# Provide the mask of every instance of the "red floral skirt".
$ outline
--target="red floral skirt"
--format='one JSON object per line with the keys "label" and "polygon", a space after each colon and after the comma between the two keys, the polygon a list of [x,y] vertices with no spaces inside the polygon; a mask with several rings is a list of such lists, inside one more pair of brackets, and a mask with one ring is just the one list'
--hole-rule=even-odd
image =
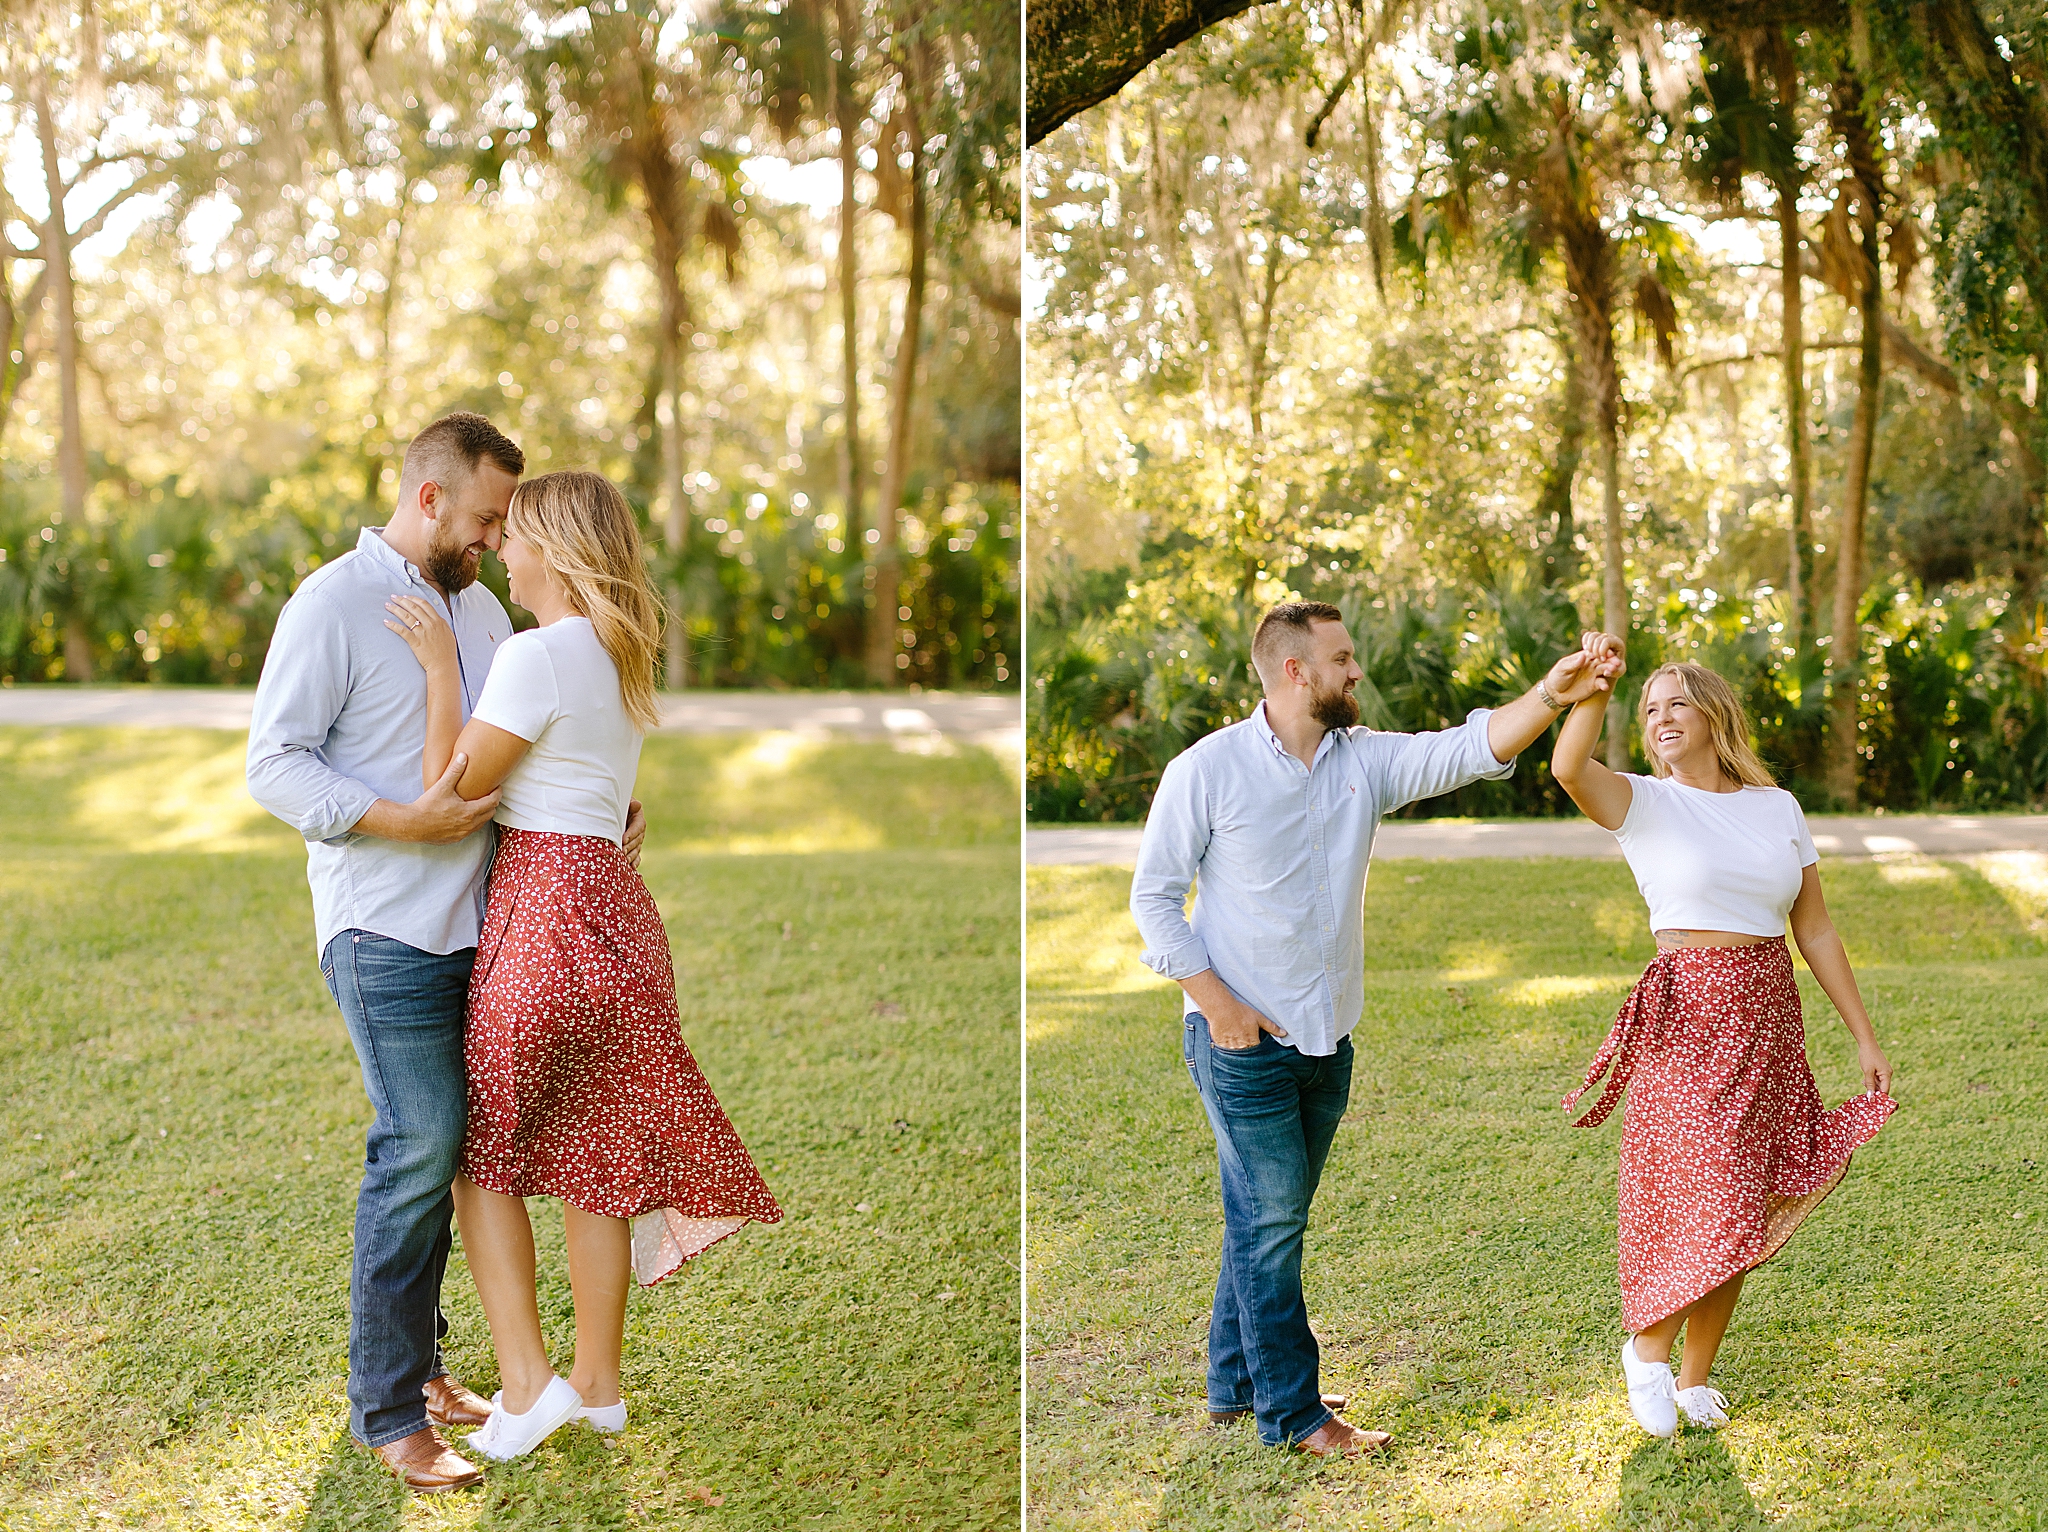
{"label": "red floral skirt", "polygon": [[1598,1126],[1626,1090],[1619,1170],[1619,1270],[1625,1328],[1634,1334],[1685,1308],[1731,1278],[1768,1260],[1845,1174],[1852,1152],[1875,1136],[1897,1105],[1890,1098],[1871,1092],[1824,1111],[1807,1058],[1799,994],[1786,944],[1781,938],[1738,948],[1680,948],[1660,954],[1634,986],[1582,1085],[1563,1099],[1567,1110],[1612,1067],[1604,1092],[1578,1126]]}
{"label": "red floral skirt", "polygon": [[468,1121],[461,1169],[479,1187],[510,1196],[552,1195],[592,1214],[631,1219],[634,1266],[642,1285],[650,1285],[750,1220],[777,1223],[782,1213],[681,1038],[670,950],[657,907],[618,846],[600,838],[501,828],[467,1014]]}

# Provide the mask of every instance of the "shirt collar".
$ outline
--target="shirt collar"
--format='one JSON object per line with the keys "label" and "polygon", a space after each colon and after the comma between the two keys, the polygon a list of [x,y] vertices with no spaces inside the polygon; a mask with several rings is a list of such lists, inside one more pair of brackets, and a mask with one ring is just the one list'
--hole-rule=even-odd
{"label": "shirt collar", "polygon": [[410,584],[425,584],[424,579],[416,568],[385,541],[382,528],[363,527],[360,531],[357,550],[394,576],[405,580]]}
{"label": "shirt collar", "polygon": [[1268,747],[1275,753],[1283,756],[1287,754],[1285,747],[1271,727],[1267,715],[1267,703],[1262,699],[1256,706],[1252,715],[1256,730]]}
{"label": "shirt collar", "polygon": [[[1262,699],[1251,716],[1257,731],[1271,751],[1280,757],[1292,759],[1291,755],[1272,729],[1266,715],[1266,702]],[[1322,755],[1333,747],[1338,731],[1326,730],[1310,765],[1320,761]]]}

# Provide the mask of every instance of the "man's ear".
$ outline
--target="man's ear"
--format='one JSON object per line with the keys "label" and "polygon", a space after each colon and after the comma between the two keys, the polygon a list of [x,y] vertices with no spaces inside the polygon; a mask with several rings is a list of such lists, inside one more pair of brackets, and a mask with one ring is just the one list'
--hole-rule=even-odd
{"label": "man's ear", "polygon": [[424,517],[430,521],[437,520],[437,504],[440,493],[440,486],[431,479],[422,483],[418,491],[418,505]]}

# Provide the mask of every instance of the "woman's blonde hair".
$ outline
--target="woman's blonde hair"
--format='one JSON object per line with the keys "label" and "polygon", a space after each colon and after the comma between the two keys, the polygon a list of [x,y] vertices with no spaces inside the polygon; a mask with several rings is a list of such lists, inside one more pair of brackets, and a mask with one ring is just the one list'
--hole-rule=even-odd
{"label": "woman's blonde hair", "polygon": [[1723,774],[1745,786],[1776,786],[1774,777],[1755,752],[1745,711],[1733,687],[1717,673],[1697,663],[1678,662],[1662,665],[1646,679],[1639,704],[1639,723],[1642,727],[1644,748],[1657,778],[1668,777],[1670,768],[1659,756],[1647,724],[1650,688],[1660,677],[1671,676],[1678,680],[1681,696],[1706,719],[1714,751]]}
{"label": "woman's blonde hair", "polygon": [[506,522],[507,531],[533,546],[546,567],[564,583],[575,609],[591,621],[601,645],[616,667],[626,713],[643,732],[658,726],[655,669],[666,614],[647,577],[637,523],[625,497],[607,478],[592,472],[567,469],[520,482],[512,496]]}

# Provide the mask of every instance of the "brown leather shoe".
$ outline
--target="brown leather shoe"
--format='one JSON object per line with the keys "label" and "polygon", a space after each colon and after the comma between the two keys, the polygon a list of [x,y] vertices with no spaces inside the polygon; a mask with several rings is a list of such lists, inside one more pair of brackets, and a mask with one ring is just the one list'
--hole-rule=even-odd
{"label": "brown leather shoe", "polygon": [[[1249,1408],[1232,1411],[1209,1411],[1209,1420],[1212,1425],[1227,1425],[1250,1417],[1253,1413]],[[1333,1394],[1321,1394],[1320,1399],[1323,1406],[1334,1413],[1341,1412],[1349,1403],[1348,1396]]]}
{"label": "brown leather shoe", "polygon": [[425,1426],[410,1435],[371,1450],[406,1488],[417,1493],[434,1493],[474,1486],[482,1481],[482,1473],[471,1463],[448,1447],[432,1426]]}
{"label": "brown leather shoe", "polygon": [[1319,1458],[1346,1457],[1356,1454],[1362,1455],[1382,1450],[1392,1439],[1389,1432],[1361,1430],[1334,1416],[1311,1435],[1293,1444],[1296,1450],[1306,1452]]}
{"label": "brown leather shoe", "polygon": [[424,1389],[429,1420],[435,1425],[453,1427],[479,1427],[486,1423],[491,1413],[491,1404],[449,1375],[444,1374],[428,1381]]}

